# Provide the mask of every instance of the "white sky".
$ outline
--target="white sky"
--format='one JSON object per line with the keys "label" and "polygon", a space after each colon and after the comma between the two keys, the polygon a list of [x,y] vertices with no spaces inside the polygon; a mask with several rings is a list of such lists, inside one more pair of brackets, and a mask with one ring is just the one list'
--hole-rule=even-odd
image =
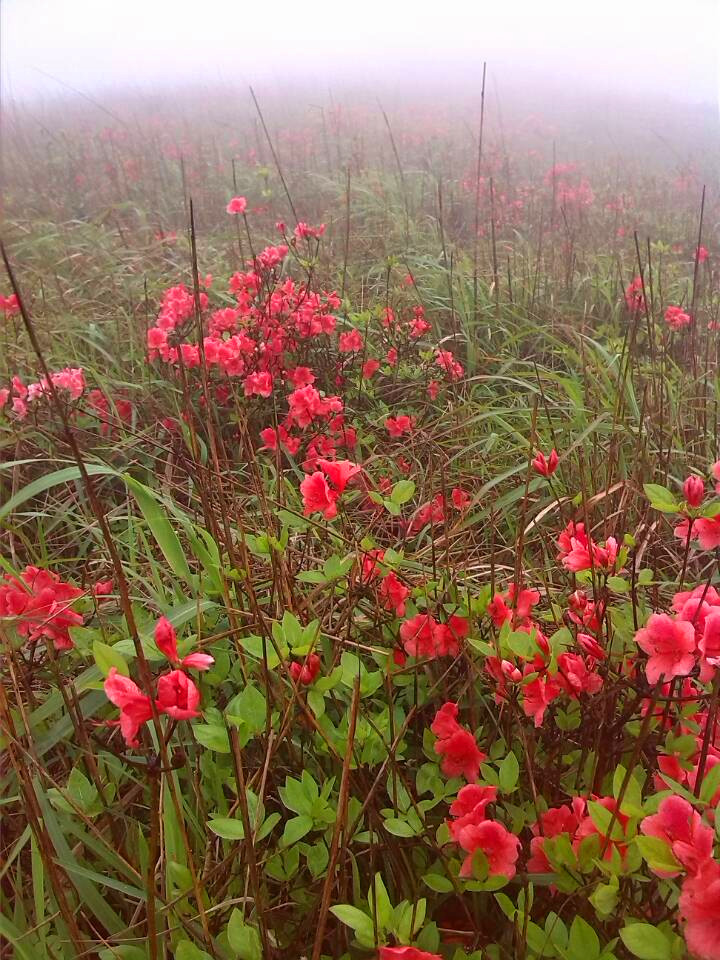
{"label": "white sky", "polygon": [[603,89],[670,94],[681,100],[717,102],[719,78],[720,0],[301,0],[43,0],[0,0],[2,21],[2,77],[5,91],[15,95],[62,92],[62,87],[44,73],[90,94],[109,86],[170,84],[198,79],[252,83],[302,77],[338,86],[345,77],[379,85],[416,77],[440,87],[462,67],[477,69],[483,60],[502,78],[544,72],[571,86],[586,81]]}

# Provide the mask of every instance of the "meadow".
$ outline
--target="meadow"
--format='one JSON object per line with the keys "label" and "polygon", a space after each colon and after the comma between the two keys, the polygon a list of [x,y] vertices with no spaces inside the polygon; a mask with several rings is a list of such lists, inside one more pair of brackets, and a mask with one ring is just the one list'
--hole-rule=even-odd
{"label": "meadow", "polygon": [[638,103],[564,106],[502,101],[490,86],[463,98],[321,95],[293,100],[226,90],[4,106],[0,385],[0,956],[31,960],[232,960],[373,960],[668,960],[720,958],[720,452],[720,251],[716,121],[700,108]]}

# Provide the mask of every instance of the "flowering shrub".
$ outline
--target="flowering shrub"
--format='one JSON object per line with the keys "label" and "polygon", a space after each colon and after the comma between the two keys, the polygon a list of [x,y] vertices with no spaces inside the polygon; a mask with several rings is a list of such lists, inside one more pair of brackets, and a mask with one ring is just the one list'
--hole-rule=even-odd
{"label": "flowering shrub", "polygon": [[[99,955],[104,960],[319,957],[395,960],[535,960],[720,959],[720,851],[716,834],[720,796],[720,576],[720,462],[712,463],[718,302],[713,260],[679,207],[665,210],[673,242],[659,248],[663,283],[644,262],[619,282],[615,254],[637,204],[579,167],[562,163],[513,184],[496,149],[487,155],[488,179],[462,174],[453,185],[453,257],[418,251],[369,271],[360,256],[337,270],[337,209],[319,222],[320,197],[302,200],[309,219],[276,223],[270,173],[256,161],[231,198],[224,182],[213,236],[193,235],[192,250],[213,272],[187,271],[180,223],[148,232],[148,281],[114,344],[89,321],[78,349],[50,368],[21,347],[20,302],[14,293],[0,298],[7,335],[16,334],[0,387],[2,563],[0,582],[2,769],[9,792],[2,898],[19,900],[0,933],[23,956]],[[490,218],[488,282],[467,254],[469,194]],[[521,239],[548,229],[562,267],[528,260]],[[589,236],[602,228],[614,255],[587,263]],[[358,159],[368,207],[387,189]],[[392,229],[367,215],[367,238]],[[653,183],[637,181],[638,204],[647,201]],[[509,266],[507,284],[498,271],[498,245]],[[111,376],[97,365],[117,353]]]}

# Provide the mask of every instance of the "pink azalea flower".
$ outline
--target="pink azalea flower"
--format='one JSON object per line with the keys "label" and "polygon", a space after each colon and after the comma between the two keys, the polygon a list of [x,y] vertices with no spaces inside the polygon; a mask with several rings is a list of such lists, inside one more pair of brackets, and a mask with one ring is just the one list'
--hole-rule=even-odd
{"label": "pink azalea flower", "polygon": [[635,639],[641,649],[650,656],[646,664],[646,675],[649,683],[655,685],[661,678],[669,680],[675,677],[688,675],[693,669],[695,662],[695,632],[692,624],[682,621],[674,620],[666,614],[651,614],[647,626],[637,632]]}
{"label": "pink azalea flower", "polygon": [[[674,795],[664,798],[660,803],[657,814],[646,817],[641,822],[641,830],[645,835],[659,838],[668,844],[675,859],[691,874],[697,874],[712,857],[714,836],[711,828],[703,824],[700,815],[687,800],[679,796]],[[671,873],[661,872],[662,876],[674,877],[679,875],[679,870]]]}
{"label": "pink azalea flower", "polygon": [[685,921],[684,935],[690,952],[700,960],[720,960],[720,864],[710,859],[699,873],[690,876],[684,881],[679,902],[680,912]]}

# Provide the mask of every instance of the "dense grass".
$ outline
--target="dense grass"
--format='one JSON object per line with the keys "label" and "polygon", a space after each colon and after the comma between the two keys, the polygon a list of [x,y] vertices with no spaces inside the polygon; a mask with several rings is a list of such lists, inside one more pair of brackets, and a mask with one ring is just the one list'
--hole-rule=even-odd
{"label": "dense grass", "polygon": [[[708,492],[701,508],[681,485],[690,474],[709,479],[718,449],[717,179],[704,142],[674,117],[673,150],[649,145],[633,120],[608,145],[588,142],[592,120],[502,118],[489,107],[479,153],[479,103],[460,103],[450,112],[420,102],[389,114],[352,102],[304,112],[267,103],[253,113],[224,113],[222,99],[185,97],[170,109],[131,101],[108,104],[112,119],[85,105],[61,124],[52,111],[18,109],[7,121],[4,244],[12,271],[0,292],[20,294],[24,309],[0,312],[0,385],[12,392],[0,416],[0,589],[25,591],[13,578],[33,564],[79,590],[33,620],[0,596],[2,792],[0,951],[22,958],[371,957],[377,948],[410,945],[447,957],[538,958],[658,957],[718,956],[714,860],[697,876],[662,839],[649,843],[647,820],[673,792],[712,829],[718,795],[717,674],[704,653],[662,687],[635,638],[652,613],[671,611],[674,595],[697,585],[709,606],[718,580],[716,544],[672,533],[683,514],[714,521],[717,503]],[[283,424],[293,386],[275,373],[271,395],[246,395],[243,375],[148,357],[147,340],[167,289],[185,283],[189,305],[172,336],[196,345],[212,311],[236,304],[227,282],[268,244],[291,247],[280,268],[260,273],[252,323],[274,316],[268,300],[290,276],[310,292],[338,291],[334,330],[286,346],[282,367],[309,366],[324,396],[338,396],[357,441],[329,452],[363,468],[337,499],[337,517],[305,510],[300,484],[314,470],[306,445],[317,426],[291,428],[303,443],[295,454],[262,450],[261,430]],[[188,670],[201,695],[197,718],[172,715],[155,692],[134,746],[118,727],[106,680],[118,670],[149,694],[168,667],[154,632],[162,615],[175,626],[182,656],[199,650],[215,659],[207,673]],[[465,779],[498,789],[485,821],[519,842],[512,878],[496,867],[490,846],[459,847],[446,822]],[[458,702],[462,724],[486,756],[475,775],[448,770],[431,724],[445,702]],[[616,537],[621,556],[573,570],[559,560],[557,538],[570,522],[583,523],[596,546]],[[424,612],[443,625],[460,616],[468,631],[447,649],[417,655],[401,626]],[[13,413],[13,375],[28,384],[65,367],[83,368],[86,387],[73,397],[60,385]],[[542,814],[573,799],[588,801],[581,819],[552,842]],[[536,723],[528,685],[559,679],[561,686]],[[321,239],[291,239],[297,221],[327,225]],[[405,605],[386,602],[379,583],[393,571]],[[668,305],[682,306],[693,322],[674,331],[664,319]],[[567,680],[569,652],[600,682]],[[509,586],[538,592],[525,614],[508,597]],[[80,615],[65,633],[75,645],[63,651],[56,626],[70,609]],[[545,478],[531,462],[555,448],[558,471]],[[436,362],[437,350],[449,351],[463,369],[454,377]],[[357,355],[342,351],[341,336],[356,330],[363,344]],[[538,870],[530,839],[545,834],[546,864]],[[628,308],[625,289],[641,277],[642,306]],[[385,421],[412,416],[409,432],[393,438]],[[715,897],[690,916],[697,882]],[[244,217],[224,212],[234,194],[249,199]],[[595,610],[595,619],[578,620],[577,590]],[[429,326],[416,338],[408,330],[418,306]],[[592,636],[605,656],[589,657],[577,635]],[[373,550],[385,551],[375,577],[367,567]],[[369,358],[379,361],[371,379],[360,373]],[[678,607],[678,622],[704,628]],[[698,934],[698,913],[716,925]]]}

